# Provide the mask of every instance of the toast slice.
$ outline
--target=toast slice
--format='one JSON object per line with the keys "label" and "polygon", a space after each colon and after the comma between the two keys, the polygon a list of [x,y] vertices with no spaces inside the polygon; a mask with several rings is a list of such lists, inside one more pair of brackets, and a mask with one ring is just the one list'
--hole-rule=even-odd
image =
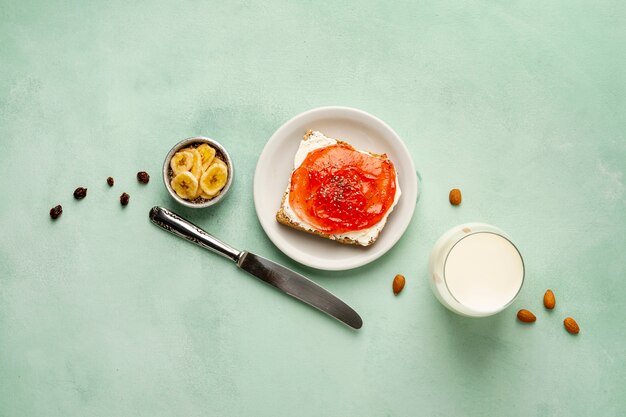
{"label": "toast slice", "polygon": [[[401,193],[396,174],[396,193],[393,204],[387,211],[383,219],[373,226],[367,229],[337,234],[329,234],[316,229],[297,218],[296,214],[289,208],[288,203],[291,181],[288,182],[287,188],[282,197],[280,207],[276,214],[276,220],[280,223],[288,227],[304,232],[335,241],[342,244],[360,246],[369,246],[375,243],[381,233],[389,215],[393,210]],[[317,143],[313,148],[315,149],[336,144],[344,145],[356,150],[353,146],[344,141],[328,138],[321,133],[316,131],[308,130],[304,136],[295,158],[294,170],[298,168],[302,162],[299,158],[304,159],[307,153],[303,149],[309,140],[318,142],[326,140],[326,144]],[[375,154],[370,152],[365,152],[374,157],[384,159],[388,159],[386,155]]]}

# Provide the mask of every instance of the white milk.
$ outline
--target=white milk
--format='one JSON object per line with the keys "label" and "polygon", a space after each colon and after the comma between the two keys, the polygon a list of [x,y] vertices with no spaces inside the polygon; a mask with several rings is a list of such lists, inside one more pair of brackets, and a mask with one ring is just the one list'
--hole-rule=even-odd
{"label": "white milk", "polygon": [[494,314],[506,308],[517,296],[524,280],[524,265],[520,253],[502,231],[490,225],[472,223],[455,227],[444,234],[435,245],[430,259],[431,287],[439,300],[449,309],[460,314],[478,317]]}

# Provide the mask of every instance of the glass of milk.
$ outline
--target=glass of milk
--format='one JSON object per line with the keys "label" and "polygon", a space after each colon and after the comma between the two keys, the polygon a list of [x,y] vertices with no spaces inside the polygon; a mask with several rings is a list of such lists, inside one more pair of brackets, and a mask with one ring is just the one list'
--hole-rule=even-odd
{"label": "glass of milk", "polygon": [[454,227],[442,235],[436,243],[431,253],[429,261],[429,280],[432,290],[437,298],[445,307],[458,314],[474,317],[483,317],[495,314],[503,310],[511,304],[520,292],[524,279],[524,263],[519,251],[503,231],[491,225],[480,223],[468,223]]}

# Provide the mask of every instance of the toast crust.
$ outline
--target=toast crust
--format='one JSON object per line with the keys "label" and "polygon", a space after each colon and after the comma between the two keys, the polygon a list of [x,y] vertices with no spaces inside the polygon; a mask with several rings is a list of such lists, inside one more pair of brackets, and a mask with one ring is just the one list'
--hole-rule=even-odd
{"label": "toast crust", "polygon": [[[289,188],[283,194],[279,210],[276,214],[276,220],[280,223],[288,227],[324,238],[343,244],[359,246],[370,246],[377,240],[382,230],[382,229],[365,244],[361,244],[357,240],[346,237],[337,238],[335,235],[325,233],[321,231],[307,229],[294,222],[286,215],[285,210],[286,199],[288,194]],[[308,130],[303,137],[304,140],[308,140],[313,133],[313,130]],[[335,139],[338,144],[344,145],[354,149],[353,146],[346,142]],[[387,158],[386,154],[380,154],[368,153],[371,155],[380,158]]]}

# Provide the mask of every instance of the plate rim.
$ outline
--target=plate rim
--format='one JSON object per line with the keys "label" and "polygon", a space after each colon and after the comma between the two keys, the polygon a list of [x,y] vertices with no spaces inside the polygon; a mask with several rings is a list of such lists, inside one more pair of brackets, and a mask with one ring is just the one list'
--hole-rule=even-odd
{"label": "plate rim", "polygon": [[[314,269],[328,271],[344,271],[354,269],[371,263],[384,255],[395,246],[405,233],[414,215],[419,193],[419,180],[413,159],[405,143],[395,130],[381,119],[365,111],[356,108],[345,106],[321,106],[302,112],[292,117],[280,125],[268,139],[258,157],[253,180],[253,197],[257,218],[264,232],[269,239],[284,255],[301,264]],[[282,136],[282,131],[289,129],[292,124],[299,120],[316,113],[329,113],[326,118],[336,112],[341,113],[363,125],[362,121],[348,116],[357,114],[362,117],[370,119],[381,127],[394,138],[401,150],[407,157],[415,188],[414,199],[410,205],[410,211],[407,216],[407,220],[401,230],[386,249],[368,256],[357,257],[343,266],[321,266],[291,253],[288,247],[274,239],[266,226],[265,221],[259,213],[260,198],[257,198],[258,187],[256,182],[260,181],[261,161],[268,147],[275,141],[277,137]]]}

